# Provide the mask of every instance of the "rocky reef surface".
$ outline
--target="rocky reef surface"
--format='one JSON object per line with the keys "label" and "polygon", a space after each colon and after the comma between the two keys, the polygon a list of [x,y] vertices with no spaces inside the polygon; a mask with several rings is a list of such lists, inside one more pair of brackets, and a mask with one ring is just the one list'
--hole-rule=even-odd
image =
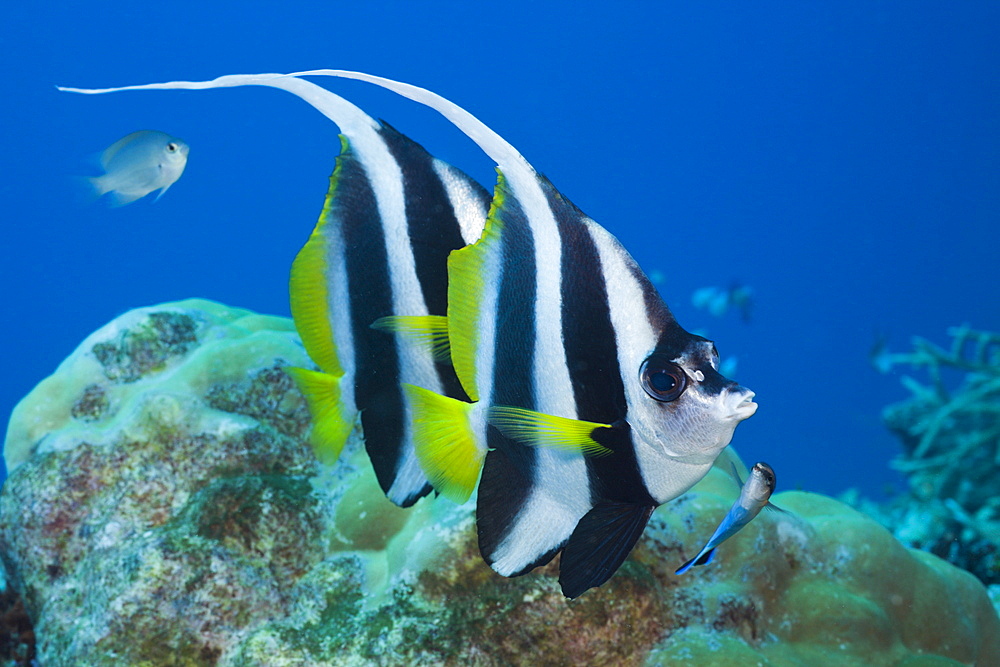
{"label": "rocky reef surface", "polygon": [[[336,464],[320,465],[306,441],[309,419],[306,403],[280,367],[309,364],[290,322],[197,299],[128,312],[92,335],[15,409],[3,452],[11,474],[0,495],[0,552],[9,586],[29,623],[16,638],[44,665],[536,665],[916,665],[1000,664],[1000,623],[979,580],[933,555],[905,547],[874,520],[831,498],[802,492],[781,493],[774,498],[789,514],[766,513],[721,548],[713,564],[677,577],[672,571],[700,548],[738,492],[728,475],[715,469],[689,493],[657,511],[633,555],[608,583],[571,602],[562,597],[552,565],[512,580],[495,575],[477,555],[472,502],[458,507],[443,499],[426,498],[407,511],[394,506],[383,497],[360,445],[352,441]],[[23,653],[5,656],[10,663],[31,659]]]}

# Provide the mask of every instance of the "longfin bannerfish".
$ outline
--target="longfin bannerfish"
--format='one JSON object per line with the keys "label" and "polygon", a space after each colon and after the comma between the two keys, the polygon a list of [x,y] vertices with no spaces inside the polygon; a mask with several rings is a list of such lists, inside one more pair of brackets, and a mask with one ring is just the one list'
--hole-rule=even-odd
{"label": "longfin bannerfish", "polygon": [[706,565],[712,561],[717,547],[723,542],[734,535],[753,520],[766,506],[778,510],[769,500],[776,486],[776,479],[773,469],[765,462],[758,462],[753,466],[745,483],[741,481],[734,468],[733,475],[741,488],[740,494],[703,548],[693,557],[676,569],[675,574],[682,574],[695,566]]}
{"label": "longfin bannerfish", "polygon": [[[637,264],[614,237],[569,202],[510,145],[468,113],[429,91],[363,74],[321,70],[293,74],[346,76],[376,83],[436,109],[450,119],[498,163],[500,176],[482,239],[450,256],[448,325],[453,363],[467,393],[478,400],[447,428],[448,414],[436,413],[429,420],[443,425],[438,438],[417,446],[446,452],[461,427],[485,459],[477,500],[477,520],[481,553],[496,571],[511,577],[549,561],[561,548],[560,580],[564,594],[572,598],[610,578],[631,551],[654,507],[680,495],[702,477],[729,441],[738,422],[754,414],[753,393],[723,378],[717,371],[718,356],[711,342],[682,330]],[[577,456],[551,445],[576,444]],[[558,419],[575,426],[552,427]],[[458,403],[443,396],[437,404]]]}
{"label": "longfin bannerfish", "polygon": [[[407,507],[432,489],[415,456],[413,425],[406,417],[412,410],[401,382],[436,388],[436,392],[459,399],[466,398],[451,366],[428,348],[409,344],[376,325],[406,313],[409,319],[443,319],[446,311],[447,253],[477,239],[484,223],[489,197],[487,191],[458,170],[429,156],[422,148],[387,125],[379,124],[372,133],[356,129],[344,137],[324,209],[314,232],[293,264],[290,285],[293,318],[316,362],[324,357],[323,349],[334,346],[343,371],[352,377],[341,380],[341,385],[349,384],[339,403],[359,410],[365,445],[382,488],[391,501]],[[306,391],[318,415],[325,409],[316,394]],[[303,380],[308,371],[292,371]]]}
{"label": "longfin bannerfish", "polygon": [[[470,490],[482,464],[477,510],[480,551],[498,573],[512,577],[545,563],[561,550],[560,583],[569,598],[603,583],[617,570],[639,538],[653,509],[687,490],[704,475],[731,438],[736,425],[754,413],[753,393],[720,376],[713,343],[682,330],[639,267],[614,237],[570,203],[509,144],[465,110],[424,89],[360,73],[324,70],[297,74],[344,76],[380,85],[438,110],[468,135],[498,164],[500,176],[481,239],[451,255],[447,263],[447,351],[469,402],[424,383],[401,379],[412,408],[417,454],[434,486],[459,498]],[[294,92],[319,108],[316,100],[293,90],[294,75],[265,81],[259,76],[223,77],[212,82],[177,82],[129,88],[203,88],[249,84],[271,85]],[[399,310],[389,315],[421,317],[440,314]]]}
{"label": "longfin bannerfish", "polygon": [[[449,252],[476,238],[464,239],[456,213],[456,197],[471,198],[482,210],[466,227],[466,232],[476,236],[484,221],[489,195],[462,173],[430,157],[416,144],[383,123],[377,130],[376,140],[352,142],[345,136],[324,210],[311,237],[293,264],[290,287],[293,316],[308,351],[334,345],[342,365],[354,378],[348,391],[360,416],[365,445],[382,488],[393,502],[406,507],[431,490],[414,454],[412,422],[406,418],[411,410],[401,381],[436,388],[439,393],[457,398],[466,398],[451,366],[426,347],[414,346],[386,333],[386,327],[372,327],[406,311],[415,319],[443,318],[446,311],[446,259]],[[299,379],[308,372],[293,371]],[[377,168],[380,177],[368,176]],[[322,413],[322,405],[312,411]]]}
{"label": "longfin bannerfish", "polygon": [[426,330],[435,317],[443,320],[446,312],[447,253],[476,240],[482,231],[490,199],[489,193],[461,171],[429,155],[423,148],[386,124],[377,122],[346,100],[310,82],[278,75],[220,77],[210,85],[191,81],[180,87],[200,88],[258,85],[280,88],[304,99],[341,127],[341,148],[323,208],[314,230],[293,263],[290,279],[290,307],[304,346],[319,370],[287,368],[307,398],[313,418],[311,440],[321,460],[335,460],[358,421],[380,485],[391,501],[407,507],[432,489],[413,452],[413,423],[405,417],[413,410],[400,383],[412,383],[451,397],[467,399],[450,364],[428,346],[413,346],[401,336],[391,335],[393,320],[403,314]]}

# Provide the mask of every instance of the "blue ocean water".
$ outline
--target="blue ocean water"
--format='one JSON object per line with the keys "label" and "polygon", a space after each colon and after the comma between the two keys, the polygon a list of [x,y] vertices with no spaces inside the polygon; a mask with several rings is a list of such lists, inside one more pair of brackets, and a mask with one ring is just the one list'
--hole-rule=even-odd
{"label": "blue ocean water", "polygon": [[[98,3],[5,4],[0,10],[4,94],[0,98],[3,175],[0,190],[6,240],[0,248],[5,376],[0,386],[0,414],[8,412],[90,332],[130,308],[195,296],[287,316],[287,270],[319,212],[338,145],[336,128],[301,101],[277,90],[144,91],[89,98],[55,91],[55,85],[95,87],[328,67],[362,70],[421,85],[462,104],[511,142],[573,202],[619,237],[647,271],[662,274],[661,292],[683,326],[713,337],[724,357],[738,357],[737,379],[757,392],[760,410],[737,429],[734,444],[747,461],[766,459],[777,471],[779,487],[835,493],[853,485],[874,496],[901,480],[887,467],[899,447],[880,422],[881,407],[905,397],[898,372],[881,376],[868,365],[868,352],[879,332],[898,350],[917,334],[945,344],[947,327],[959,324],[1000,331],[997,255],[1000,247],[1000,101],[997,84],[1000,5],[993,3],[851,2],[825,3],[628,3],[567,11],[565,2],[494,3]],[[181,137],[192,146],[188,169],[166,196],[116,209],[74,203],[69,176],[87,170],[86,158],[138,129],[158,129]],[[355,82],[322,82],[492,187],[492,165],[473,144],[431,111]],[[690,305],[693,290],[736,281],[753,286],[757,302],[753,321],[714,318]]]}

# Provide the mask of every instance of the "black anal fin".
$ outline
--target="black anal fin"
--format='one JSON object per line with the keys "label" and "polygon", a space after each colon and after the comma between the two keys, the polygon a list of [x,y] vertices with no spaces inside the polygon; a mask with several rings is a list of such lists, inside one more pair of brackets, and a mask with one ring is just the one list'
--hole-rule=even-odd
{"label": "black anal fin", "polygon": [[579,521],[562,554],[560,568],[560,584],[564,595],[571,599],[576,598],[588,589],[602,585],[616,572],[628,555],[641,535],[655,506],[604,501],[595,506]]}

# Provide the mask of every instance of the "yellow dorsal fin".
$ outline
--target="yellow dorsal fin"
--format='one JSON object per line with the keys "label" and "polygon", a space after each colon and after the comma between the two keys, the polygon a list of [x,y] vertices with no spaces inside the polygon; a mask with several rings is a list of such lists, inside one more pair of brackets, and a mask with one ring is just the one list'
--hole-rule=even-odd
{"label": "yellow dorsal fin", "polygon": [[341,153],[330,179],[330,183],[322,211],[310,237],[293,262],[289,282],[290,306],[293,319],[307,353],[323,372],[338,376],[343,374],[335,343],[331,324],[328,283],[330,272],[328,246],[329,225],[344,157],[350,150],[348,139],[341,135]]}
{"label": "yellow dorsal fin", "polygon": [[547,447],[592,456],[602,456],[610,454],[612,450],[595,441],[592,436],[594,430],[602,428],[611,428],[611,425],[565,418],[549,415],[523,408],[507,406],[492,406],[488,412],[487,421],[507,437],[526,445]]}
{"label": "yellow dorsal fin", "polygon": [[448,321],[445,316],[428,315],[424,316],[389,316],[380,318],[371,324],[371,328],[381,331],[400,334],[420,345],[425,346],[431,351],[435,361],[450,362],[451,357],[449,340]]}
{"label": "yellow dorsal fin", "polygon": [[486,447],[477,442],[470,418],[473,404],[440,395],[423,388],[403,383],[403,387],[412,405],[413,413],[415,451],[420,465],[432,486],[442,495],[459,504],[466,502],[476,486],[486,453]]}
{"label": "yellow dorsal fin", "polygon": [[285,371],[294,381],[307,400],[312,420],[312,424],[309,438],[318,459],[325,464],[331,464],[338,458],[354,427],[354,417],[344,406],[341,399],[341,377],[296,367],[284,367]]}
{"label": "yellow dorsal fin", "polygon": [[476,374],[476,362],[480,340],[481,312],[485,283],[495,280],[503,223],[499,213],[502,208],[506,190],[503,174],[498,171],[498,181],[482,236],[474,244],[452,251],[448,260],[448,321],[452,363],[456,373],[469,397],[475,402],[480,398]]}

